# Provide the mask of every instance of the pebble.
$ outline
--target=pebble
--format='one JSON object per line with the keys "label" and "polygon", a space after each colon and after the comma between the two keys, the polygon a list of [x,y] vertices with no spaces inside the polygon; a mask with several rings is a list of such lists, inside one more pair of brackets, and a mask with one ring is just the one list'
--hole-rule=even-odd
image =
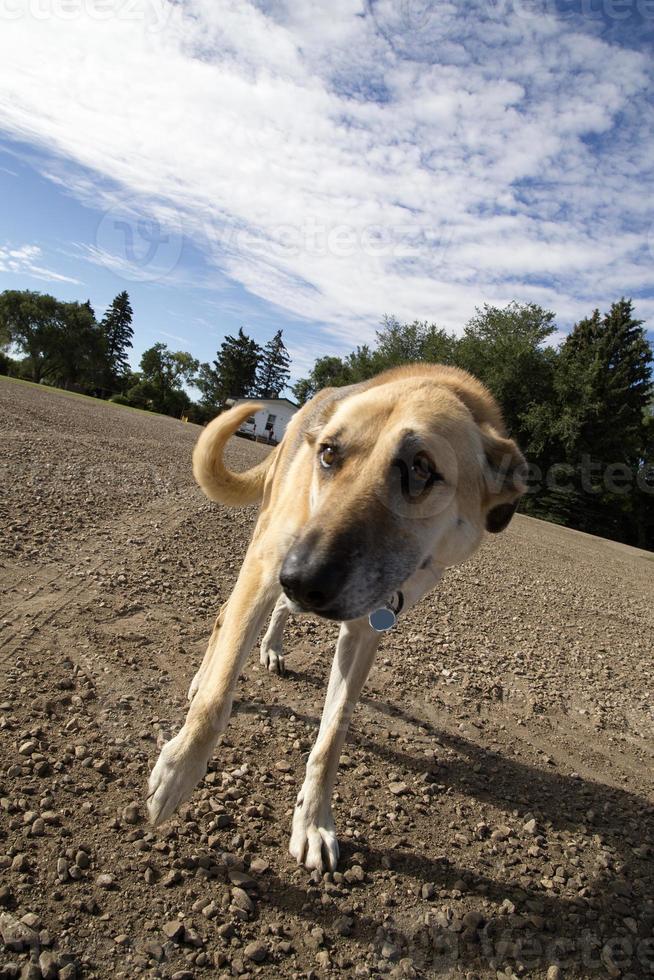
{"label": "pebble", "polygon": [[167,922],[163,925],[162,930],[169,940],[177,941],[184,935],[184,925],[178,920],[172,920]]}
{"label": "pebble", "polygon": [[28,949],[37,945],[39,940],[38,933],[9,913],[2,913],[0,916],[0,935],[5,946],[9,950],[13,952],[20,952],[24,949]]}
{"label": "pebble", "polygon": [[40,954],[39,961],[39,965],[43,980],[57,980],[59,973],[59,962],[57,956],[51,951],[45,950]]}
{"label": "pebble", "polygon": [[232,901],[237,907],[249,913],[253,912],[255,908],[254,904],[246,891],[239,887],[234,887],[232,890]]}
{"label": "pebble", "polygon": [[463,917],[463,923],[465,927],[475,930],[479,929],[484,924],[484,917],[480,912],[472,910],[466,913]]}
{"label": "pebble", "polygon": [[140,812],[138,804],[134,802],[132,802],[123,809],[122,816],[123,821],[128,824],[136,824],[140,819]]}
{"label": "pebble", "polygon": [[244,954],[246,958],[254,962],[259,963],[264,961],[268,954],[268,947],[263,943],[255,941],[248,944],[244,949]]}

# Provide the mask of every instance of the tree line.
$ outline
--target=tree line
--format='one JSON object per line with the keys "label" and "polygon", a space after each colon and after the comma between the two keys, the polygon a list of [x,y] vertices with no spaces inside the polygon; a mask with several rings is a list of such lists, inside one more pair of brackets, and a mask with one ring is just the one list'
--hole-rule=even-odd
{"label": "tree line", "polygon": [[[111,400],[117,403],[178,417],[182,414],[194,421],[206,422],[224,408],[228,399],[244,397],[277,398],[287,386],[290,376],[290,358],[280,330],[262,347],[240,329],[236,337],[226,335],[212,363],[201,363],[188,351],[173,351],[160,341],[142,353],[138,372],[130,368],[129,351],[133,344],[133,312],[127,291],[119,293],[101,318],[97,319],[90,302],[63,302],[52,296],[36,292],[8,290],[0,294],[0,372],[29,380]],[[186,390],[193,385],[201,392],[199,400],[193,401]],[[21,358],[11,357],[9,350],[21,352]]]}
{"label": "tree line", "polygon": [[[556,344],[555,314],[535,304],[512,303],[503,308],[486,305],[476,311],[459,336],[427,321],[404,322],[385,316],[372,344],[359,346],[348,355],[319,357],[308,376],[297,381],[291,391],[301,405],[323,387],[347,385],[368,379],[386,368],[418,361],[452,364],[470,371],[487,385],[501,404],[507,425],[530,463],[530,491],[523,500],[522,510],[536,517],[654,550],[654,412],[651,345],[630,300],[622,298],[603,313],[597,310],[578,322],[562,343]],[[242,329],[224,338],[212,363],[201,363],[187,351],[171,351],[165,343],[156,343],[142,354],[139,371],[132,370],[127,359],[133,336],[131,306],[127,292],[120,293],[98,321],[89,303],[64,303],[42,293],[8,291],[0,294],[0,371],[146,409],[206,423],[234,397],[275,398],[287,389],[290,377],[290,358],[280,330],[262,347]],[[201,394],[194,403],[186,389],[193,384]],[[10,357],[8,350],[21,352],[20,360]]]}
{"label": "tree line", "polygon": [[409,362],[428,361],[462,367],[487,384],[502,408],[509,431],[519,443],[530,465],[530,491],[523,499],[521,510],[536,517],[654,550],[654,391],[651,368],[652,350],[641,321],[635,317],[632,302],[623,298],[602,315],[598,310],[578,322],[562,343],[554,345],[555,315],[537,305],[512,303],[503,308],[484,305],[469,321],[459,337],[430,322],[403,323],[386,316],[373,344],[360,346],[345,357],[328,356],[317,359],[310,374],[294,386],[295,397],[302,403],[323,387],[347,385],[370,378],[382,370]]}

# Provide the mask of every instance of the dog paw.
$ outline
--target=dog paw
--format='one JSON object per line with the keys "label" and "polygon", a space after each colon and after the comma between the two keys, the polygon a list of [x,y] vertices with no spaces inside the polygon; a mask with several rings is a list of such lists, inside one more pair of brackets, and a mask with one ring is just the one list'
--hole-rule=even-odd
{"label": "dog paw", "polygon": [[263,643],[260,652],[260,662],[262,666],[266,667],[269,672],[279,674],[281,677],[285,672],[285,660],[281,650],[276,650],[269,646]]}
{"label": "dog paw", "polygon": [[188,799],[196,785],[205,776],[208,759],[205,753],[198,751],[197,746],[190,745],[183,730],[163,746],[158,760],[150,776],[148,787],[147,807],[151,823],[156,826],[166,821],[183,801]]}
{"label": "dog paw", "polygon": [[305,868],[321,872],[326,869],[332,871],[336,869],[339,857],[339,846],[331,811],[328,806],[319,817],[311,817],[307,808],[298,802],[294,815],[289,851],[299,864],[303,864]]}
{"label": "dog paw", "polygon": [[187,696],[188,701],[190,702],[193,700],[199,689],[201,684],[203,671],[202,672],[202,667],[200,667],[193,678],[190,685]]}

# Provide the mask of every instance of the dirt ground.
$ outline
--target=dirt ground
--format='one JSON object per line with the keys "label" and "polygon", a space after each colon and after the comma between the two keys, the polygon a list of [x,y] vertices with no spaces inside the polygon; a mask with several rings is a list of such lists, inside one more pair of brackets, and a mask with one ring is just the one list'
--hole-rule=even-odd
{"label": "dirt ground", "polygon": [[[193,483],[189,461],[197,427],[0,379],[0,660],[0,978],[267,977],[510,977],[648,976],[654,974],[654,556],[519,516],[385,636],[342,758],[334,809],[342,850],[338,873],[309,876],[287,853],[292,806],[318,724],[337,627],[313,618],[291,618],[287,635],[287,677],[269,676],[253,653],[240,682],[235,712],[203,783],[176,817],[155,834],[143,819],[146,778],[162,743],[184,720],[187,687],[201,659],[217,609],[230,593],[255,519],[255,508],[231,512],[207,501]],[[232,464],[245,468],[268,450],[235,438],[229,448]]]}

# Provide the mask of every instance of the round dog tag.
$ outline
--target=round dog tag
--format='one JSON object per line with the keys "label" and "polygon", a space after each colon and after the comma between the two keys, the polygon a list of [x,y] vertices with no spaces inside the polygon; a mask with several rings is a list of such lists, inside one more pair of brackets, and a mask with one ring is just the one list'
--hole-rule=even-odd
{"label": "round dog tag", "polygon": [[380,632],[386,631],[390,629],[395,625],[397,618],[393,610],[386,607],[380,607],[369,614],[369,622],[371,626],[375,631]]}

